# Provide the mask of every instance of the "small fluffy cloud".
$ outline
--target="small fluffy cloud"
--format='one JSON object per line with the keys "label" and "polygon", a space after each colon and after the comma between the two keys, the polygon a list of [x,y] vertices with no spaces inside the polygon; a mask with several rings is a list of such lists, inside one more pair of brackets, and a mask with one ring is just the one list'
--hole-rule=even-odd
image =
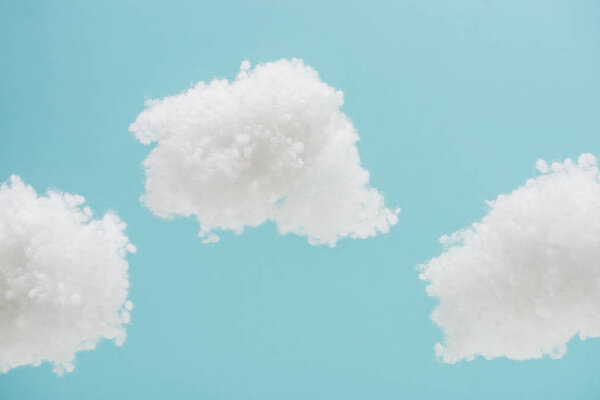
{"label": "small fluffy cloud", "polygon": [[600,336],[600,178],[596,160],[592,155],[583,154],[576,163],[569,159],[549,166],[543,159],[535,164],[541,174],[508,195],[501,195],[489,204],[489,213],[480,221],[465,229],[440,239],[447,246],[443,253],[422,266],[422,279],[428,281],[428,294],[440,300],[431,318],[445,331],[445,344],[436,344],[436,351],[443,360],[450,363],[480,355],[486,358],[503,357],[520,360],[548,356],[561,357],[566,350],[566,343],[575,335],[585,338]]}
{"label": "small fluffy cloud", "polygon": [[332,246],[342,237],[364,238],[387,232],[397,221],[398,210],[392,211],[385,206],[383,195],[369,185],[369,173],[361,167],[356,143],[359,138],[351,122],[340,110],[343,103],[343,94],[320,80],[318,73],[298,59],[282,60],[250,68],[248,60],[243,62],[235,81],[214,80],[208,84],[201,82],[183,93],[160,100],[151,100],[129,129],[141,143],[157,143],[144,162],[146,173],[146,193],[143,198],[147,206],[158,216],[168,218],[174,215],[195,216],[200,224],[200,236],[205,237],[205,242],[215,242],[219,238],[212,232],[217,229],[240,232],[246,227],[255,227],[269,220],[274,221],[280,232],[307,236],[311,244],[328,244]]}
{"label": "small fluffy cloud", "polygon": [[72,371],[75,352],[92,349],[101,338],[114,339],[119,346],[125,338],[124,324],[129,323],[132,305],[127,299],[129,284],[127,254],[136,251],[123,232],[126,225],[110,212],[100,219],[94,219],[91,210],[83,205],[84,199],[80,196],[49,191],[46,196],[38,196],[33,188],[24,184],[18,177],[13,176],[8,184],[0,185],[0,373],[22,365],[38,365],[44,361],[53,362],[55,372]]}

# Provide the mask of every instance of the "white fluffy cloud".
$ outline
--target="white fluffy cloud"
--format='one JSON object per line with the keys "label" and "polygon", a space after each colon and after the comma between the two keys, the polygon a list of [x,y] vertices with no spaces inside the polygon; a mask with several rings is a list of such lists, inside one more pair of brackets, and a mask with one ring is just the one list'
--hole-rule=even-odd
{"label": "white fluffy cloud", "polygon": [[536,165],[541,175],[527,181],[526,185],[489,203],[489,213],[479,222],[466,229],[440,239],[447,246],[443,254],[424,265],[421,277],[429,282],[428,293],[439,298],[439,303],[432,316],[433,320],[444,329],[445,344],[436,344],[436,351],[443,360],[450,363],[480,355],[486,358],[503,357],[520,360],[546,356],[561,357],[566,350],[566,343],[575,335],[585,338],[600,336],[600,177],[596,161],[592,155],[583,154],[576,163],[569,159],[549,166],[545,161],[539,160]]}
{"label": "white fluffy cloud", "polygon": [[144,144],[157,143],[143,164],[146,170],[145,204],[158,216],[168,218],[174,215],[196,216],[200,224],[200,236],[205,237],[205,242],[215,242],[219,238],[212,232],[217,229],[241,232],[246,226],[255,227],[269,220],[275,221],[281,234],[290,233],[307,236],[311,244],[328,244],[332,246],[342,237],[364,238],[387,232],[397,221],[397,210],[393,211],[385,207],[383,195],[369,185],[369,173],[361,167],[356,143],[359,138],[351,122],[339,109],[343,104],[343,94],[320,80],[317,72],[298,59],[282,60],[250,68],[248,60],[243,62],[235,81],[214,80],[208,84],[201,82],[183,93],[160,100],[151,100],[129,129]]}
{"label": "white fluffy cloud", "polygon": [[53,362],[55,372],[72,371],[75,352],[94,348],[101,338],[114,339],[119,346],[125,338],[124,324],[129,322],[132,305],[128,300],[128,272],[127,253],[136,251],[123,232],[125,225],[115,214],[108,213],[101,219],[94,219],[89,208],[83,206],[84,200],[81,196],[49,191],[46,196],[38,196],[33,188],[24,184],[18,177],[12,176],[9,183],[0,186],[0,373],[24,365],[38,365],[44,361]]}

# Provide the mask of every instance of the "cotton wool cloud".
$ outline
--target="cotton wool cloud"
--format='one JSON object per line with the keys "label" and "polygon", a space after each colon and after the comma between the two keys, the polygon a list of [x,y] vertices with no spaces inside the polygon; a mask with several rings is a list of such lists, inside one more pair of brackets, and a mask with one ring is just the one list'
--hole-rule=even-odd
{"label": "cotton wool cloud", "polygon": [[201,82],[184,92],[158,100],[147,100],[146,107],[129,129],[141,143],[155,145],[144,162],[146,176],[144,202],[154,214],[164,218],[175,216],[195,216],[200,224],[200,236],[207,242],[218,242],[217,230],[227,230],[241,233],[245,227],[254,227],[273,220],[281,234],[291,233],[306,236],[311,244],[326,244],[333,246],[343,237],[364,238],[387,232],[396,222],[399,209],[393,210],[386,207],[383,195],[369,184],[369,174],[361,165],[356,143],[359,138],[350,120],[340,109],[344,102],[342,92],[321,81],[317,72],[298,59],[281,60],[251,67],[249,61],[244,61],[235,80],[216,79],[208,83]]}
{"label": "cotton wool cloud", "polygon": [[436,353],[446,362],[451,363],[480,356],[487,358],[504,357],[519,360],[547,357],[559,358],[565,353],[567,342],[577,334],[581,339],[600,337],[600,177],[596,160],[591,154],[584,154],[575,162],[569,159],[551,164],[539,159],[536,166],[540,174],[509,194],[500,196],[489,203],[489,211],[482,220],[465,229],[440,238],[446,248],[440,256],[423,265],[421,278],[428,282],[427,293],[439,299],[439,303],[431,317],[445,332],[445,343],[435,345]]}
{"label": "cotton wool cloud", "polygon": [[129,287],[127,254],[136,251],[124,233],[125,224],[112,212],[96,220],[90,208],[84,205],[84,197],[52,191],[40,197],[33,188],[25,184],[20,178],[12,176],[9,183],[0,186],[0,372],[4,373],[15,367],[29,365],[36,366],[45,361],[53,364],[55,373],[71,372],[76,352],[93,349],[100,339],[112,339],[120,346],[126,337],[125,324],[129,323],[132,304],[127,299]]}

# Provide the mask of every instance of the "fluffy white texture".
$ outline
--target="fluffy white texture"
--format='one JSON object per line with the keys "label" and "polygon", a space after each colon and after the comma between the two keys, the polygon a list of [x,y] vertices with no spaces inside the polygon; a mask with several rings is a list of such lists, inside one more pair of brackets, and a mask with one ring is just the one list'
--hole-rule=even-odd
{"label": "fluffy white texture", "polygon": [[445,344],[436,344],[436,352],[446,362],[452,363],[464,359],[470,360],[479,355],[489,359],[502,356],[519,360],[549,356],[557,358],[565,354],[567,342],[576,334],[583,338],[600,336],[600,183],[596,158],[584,153],[575,164],[570,158],[563,163],[553,163],[550,168],[545,161],[539,160],[536,166],[541,175],[527,181],[526,185],[489,203],[489,213],[479,222],[466,229],[440,239],[447,246],[443,254],[423,265],[421,278],[429,282],[428,294],[440,300],[431,318],[445,331]]}
{"label": "fluffy white texture", "polygon": [[83,206],[84,198],[80,196],[49,191],[46,196],[38,196],[33,188],[24,184],[18,177],[12,176],[9,183],[0,186],[0,373],[24,365],[38,365],[44,361],[54,363],[54,372],[72,371],[76,351],[92,349],[101,338],[114,339],[119,346],[126,338],[124,324],[129,322],[132,305],[127,299],[129,283],[127,253],[136,251],[123,232],[125,225],[115,214],[108,213],[101,219],[94,219],[89,208]]}
{"label": "fluffy white texture", "polygon": [[145,203],[156,215],[166,218],[176,215],[195,215],[200,223],[200,237],[207,237],[206,242],[216,242],[219,238],[211,231],[215,229],[230,230],[240,233],[246,226],[254,227],[273,219],[281,234],[290,233],[307,236],[310,243],[335,245],[338,239],[345,237],[364,238],[387,232],[397,221],[398,210],[392,211],[385,206],[383,194],[368,186],[370,174],[362,168],[355,143],[359,139],[351,122],[339,109],[343,104],[343,94],[321,81],[316,71],[298,59],[282,60],[250,68],[250,62],[244,61],[235,81],[214,80],[208,84],[202,82],[183,93],[160,100],[151,100],[129,129],[144,144],[157,143],[145,161],[146,185]]}

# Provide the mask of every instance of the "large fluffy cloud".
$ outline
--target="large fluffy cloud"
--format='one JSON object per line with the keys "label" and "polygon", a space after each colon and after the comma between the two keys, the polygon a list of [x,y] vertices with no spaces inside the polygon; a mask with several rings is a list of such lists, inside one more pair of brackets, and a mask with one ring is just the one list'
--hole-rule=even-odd
{"label": "large fluffy cloud", "polygon": [[501,195],[489,204],[489,212],[482,220],[465,229],[440,239],[447,246],[443,254],[424,265],[421,277],[429,282],[428,293],[439,298],[439,304],[432,314],[433,320],[444,329],[445,343],[436,345],[436,351],[443,360],[450,363],[480,355],[486,358],[503,357],[520,360],[546,356],[559,357],[564,354],[567,342],[576,334],[583,338],[600,336],[600,179],[596,160],[592,155],[583,154],[576,163],[569,159],[561,163],[553,163],[549,168],[545,161],[539,160],[536,165],[541,174],[508,195]]}
{"label": "large fluffy cloud", "polygon": [[245,60],[235,81],[214,80],[208,84],[201,82],[183,93],[160,100],[151,100],[129,129],[144,144],[157,143],[145,161],[146,177],[145,203],[156,215],[166,218],[176,215],[195,215],[200,223],[200,234],[207,241],[216,241],[215,229],[230,230],[240,233],[246,226],[255,227],[268,220],[275,221],[281,234],[290,233],[307,236],[311,243],[333,245],[342,237],[365,238],[387,231],[396,223],[398,210],[392,211],[385,206],[383,195],[369,185],[369,174],[361,166],[356,144],[358,136],[351,122],[340,110],[343,103],[343,94],[320,80],[317,72],[297,59],[278,61],[250,68],[250,63]]}
{"label": "large fluffy cloud", "polygon": [[18,177],[12,176],[9,184],[0,186],[0,373],[24,365],[38,365],[44,361],[53,363],[55,372],[72,371],[75,352],[94,348],[101,338],[113,339],[120,345],[125,337],[124,324],[129,322],[129,311],[132,306],[128,299],[128,271],[127,254],[135,250],[123,232],[125,225],[115,214],[109,213],[100,219],[94,219],[91,210],[83,205],[84,199],[80,196],[49,191],[46,196],[38,196],[33,188],[24,184]]}

